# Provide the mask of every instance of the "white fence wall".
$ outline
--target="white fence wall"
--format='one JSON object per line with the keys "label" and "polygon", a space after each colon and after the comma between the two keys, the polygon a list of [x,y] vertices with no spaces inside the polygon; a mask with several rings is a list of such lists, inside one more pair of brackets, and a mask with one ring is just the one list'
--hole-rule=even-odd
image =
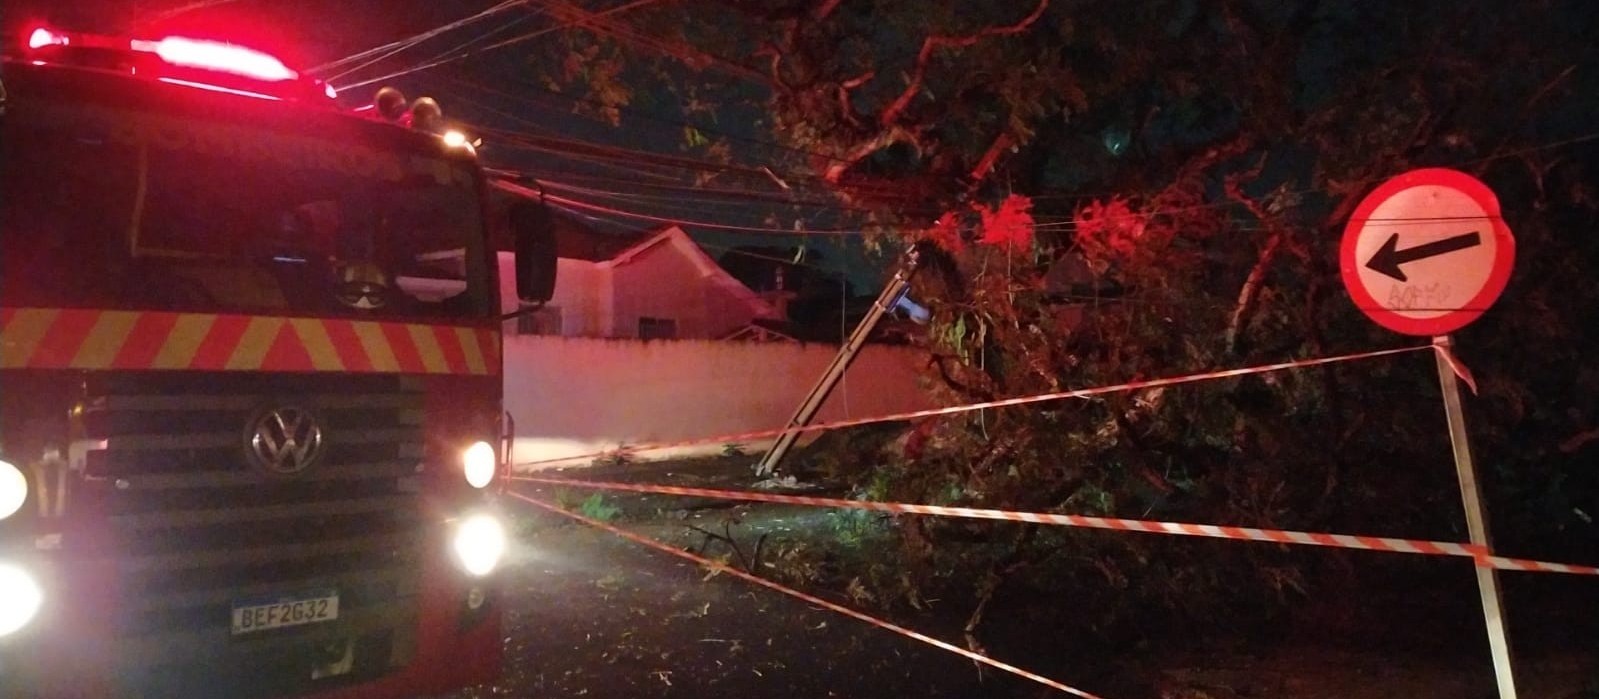
{"label": "white fence wall", "polygon": [[[517,437],[511,459],[518,464],[593,453],[625,444],[685,440],[782,427],[836,354],[837,347],[817,344],[618,340],[508,334],[505,338],[505,405],[516,421]],[[932,405],[918,382],[918,368],[926,355],[912,348],[866,346],[817,417],[820,421],[922,409]],[[645,458],[721,453],[721,443],[697,448],[653,452]],[[752,454],[771,440],[743,443]]]}

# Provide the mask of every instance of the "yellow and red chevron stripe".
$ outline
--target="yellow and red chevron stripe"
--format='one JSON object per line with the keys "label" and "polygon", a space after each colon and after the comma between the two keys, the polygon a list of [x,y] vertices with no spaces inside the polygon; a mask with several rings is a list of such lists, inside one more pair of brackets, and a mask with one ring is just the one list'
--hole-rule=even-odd
{"label": "yellow and red chevron stripe", "polygon": [[499,333],[495,329],[455,326],[317,318],[53,308],[0,308],[0,368],[326,372],[499,375]]}

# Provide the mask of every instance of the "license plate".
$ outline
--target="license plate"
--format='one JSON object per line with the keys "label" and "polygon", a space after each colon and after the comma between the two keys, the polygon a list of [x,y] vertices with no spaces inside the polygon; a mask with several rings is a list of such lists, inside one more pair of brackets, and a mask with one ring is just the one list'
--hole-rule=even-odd
{"label": "license plate", "polygon": [[330,621],[338,618],[339,599],[336,591],[328,591],[309,595],[284,597],[268,600],[254,600],[244,603],[235,603],[232,612],[232,634],[236,636],[276,629]]}

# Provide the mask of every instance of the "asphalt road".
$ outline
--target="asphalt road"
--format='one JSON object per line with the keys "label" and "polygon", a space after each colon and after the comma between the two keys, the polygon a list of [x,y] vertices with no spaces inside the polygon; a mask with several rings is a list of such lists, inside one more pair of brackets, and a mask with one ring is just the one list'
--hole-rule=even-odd
{"label": "asphalt road", "polygon": [[[508,502],[517,532],[505,569],[506,671],[498,683],[467,689],[439,699],[479,699],[487,697],[1056,697],[1064,694],[985,668],[948,653],[726,575],[711,576],[694,564],[548,512]],[[1065,650],[1072,630],[1031,627],[1024,618],[1007,621],[1026,642],[996,651],[1021,665],[1043,662],[1043,673],[1108,699],[1494,699],[1493,678],[1484,653],[1443,654],[1374,639],[1365,647],[1331,644],[1313,637],[1268,648],[1238,647],[1223,651],[1201,644],[1138,656],[1122,655],[1112,661],[1076,656]],[[1568,640],[1517,658],[1523,699],[1599,699],[1599,673],[1592,643]],[[681,500],[631,500],[620,526],[685,548],[704,542],[689,524],[715,529],[726,510],[672,510]],[[766,509],[745,518],[805,526],[814,511]],[[1548,615],[1521,617],[1525,629],[1544,627],[1570,611],[1556,604]],[[926,628],[928,618],[904,623],[954,642],[954,636]],[[548,501],[555,495],[535,487],[524,491]],[[846,606],[859,606],[824,594]]]}
{"label": "asphalt road", "polygon": [[519,536],[504,572],[507,583],[506,672],[498,684],[461,691],[449,699],[488,697],[971,697],[1040,695],[1040,691],[986,671],[980,676],[973,664],[942,651],[725,575],[711,577],[692,563],[632,543],[610,534],[528,507],[517,512]]}

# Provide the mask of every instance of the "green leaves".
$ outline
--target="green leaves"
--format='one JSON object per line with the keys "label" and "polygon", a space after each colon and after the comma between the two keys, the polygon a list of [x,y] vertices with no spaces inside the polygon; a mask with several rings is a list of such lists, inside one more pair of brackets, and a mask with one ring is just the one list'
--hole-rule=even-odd
{"label": "green leaves", "polygon": [[609,522],[616,518],[621,512],[621,508],[615,504],[607,503],[601,493],[593,493],[581,503],[578,509],[583,516],[603,522]]}
{"label": "green leaves", "polygon": [[967,327],[965,314],[956,315],[954,322],[944,325],[942,335],[942,344],[957,355],[963,363],[969,363],[968,351],[966,345]]}

